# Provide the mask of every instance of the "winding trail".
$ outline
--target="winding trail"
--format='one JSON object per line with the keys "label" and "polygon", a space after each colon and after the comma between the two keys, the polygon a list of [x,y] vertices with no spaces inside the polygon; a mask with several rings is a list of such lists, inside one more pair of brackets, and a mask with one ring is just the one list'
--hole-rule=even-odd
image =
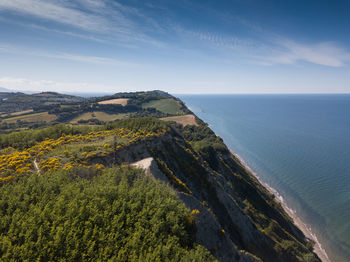
{"label": "winding trail", "polygon": [[41,172],[39,165],[36,159],[34,159],[33,163],[36,170],[39,175]]}

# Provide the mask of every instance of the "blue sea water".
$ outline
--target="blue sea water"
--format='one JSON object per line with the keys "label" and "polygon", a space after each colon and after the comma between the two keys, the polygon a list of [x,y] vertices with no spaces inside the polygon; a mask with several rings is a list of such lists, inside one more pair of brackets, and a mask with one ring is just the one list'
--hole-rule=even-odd
{"label": "blue sea water", "polygon": [[178,95],[192,111],[209,125],[225,142],[232,151],[238,154],[251,169],[259,176],[261,180],[273,187],[282,195],[288,206],[295,210],[296,214],[310,227],[324,247],[332,261],[350,261],[350,95]]}

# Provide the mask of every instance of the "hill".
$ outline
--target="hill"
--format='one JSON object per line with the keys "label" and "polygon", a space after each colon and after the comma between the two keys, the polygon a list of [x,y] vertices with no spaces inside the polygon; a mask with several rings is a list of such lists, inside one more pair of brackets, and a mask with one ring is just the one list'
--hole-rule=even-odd
{"label": "hill", "polygon": [[[125,110],[128,118],[98,125],[78,125],[60,124],[32,130],[26,130],[0,135],[0,178],[2,185],[0,189],[0,214],[2,223],[0,227],[0,256],[6,260],[47,260],[63,258],[82,261],[133,260],[211,261],[216,259],[220,261],[321,261],[313,251],[313,243],[306,238],[275,199],[228,149],[221,139],[203,122],[191,113],[181,101],[163,92],[124,93],[90,100],[85,103],[107,110]],[[174,111],[165,113],[151,106],[164,106],[164,101],[171,101],[170,109],[176,103],[179,107]],[[111,99],[128,99],[126,104],[98,104]],[[177,115],[193,115],[194,120],[185,122]]]}
{"label": "hill", "polygon": [[[146,116],[161,117],[177,116],[187,114],[188,110],[181,101],[162,91],[154,91],[150,92],[120,93],[111,96],[107,96],[91,98],[86,98],[49,92],[28,95],[21,93],[0,93],[0,133],[8,133],[25,129],[31,129],[61,123],[96,125],[104,124],[122,118],[133,118]],[[119,103],[116,101],[124,101]]]}

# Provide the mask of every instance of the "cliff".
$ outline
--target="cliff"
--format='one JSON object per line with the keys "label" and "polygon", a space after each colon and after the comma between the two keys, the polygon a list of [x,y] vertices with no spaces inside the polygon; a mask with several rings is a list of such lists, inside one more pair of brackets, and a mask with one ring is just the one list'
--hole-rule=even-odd
{"label": "cliff", "polygon": [[[110,170],[114,168],[132,165],[140,166],[140,161],[144,160],[142,168],[147,170],[142,174],[170,189],[191,213],[190,218],[196,221],[183,224],[191,238],[181,247],[191,249],[195,245],[202,246],[220,261],[321,261],[313,251],[313,245],[295,225],[291,219],[275,199],[229,150],[223,142],[204,122],[192,115],[191,122],[184,122],[173,116],[162,120],[147,117],[121,120],[97,128],[56,126],[34,132],[19,133],[15,136],[2,137],[3,144],[17,146],[2,149],[0,159],[2,189],[0,204],[3,208],[1,216],[7,222],[0,228],[1,236],[9,242],[0,243],[0,255],[6,254],[6,246],[25,245],[25,240],[10,239],[10,234],[19,237],[10,230],[21,199],[36,199],[30,202],[34,207],[40,202],[35,194],[28,189],[20,199],[10,201],[6,196],[29,183],[28,177],[37,176],[41,183],[51,184],[56,182],[45,182],[45,176],[52,177],[58,172],[63,172],[64,176],[72,177],[69,183],[76,183],[77,179],[96,179],[102,170]],[[167,95],[161,100],[170,99],[175,102],[185,115],[193,114],[178,100]],[[153,208],[144,198],[141,203],[148,210]],[[96,217],[82,216],[93,223],[97,223]],[[52,218],[47,227],[51,230],[56,220]],[[21,211],[25,220],[29,212],[26,208]],[[130,99],[135,95],[127,93],[121,96]],[[39,241],[36,234],[33,248],[37,249],[35,241]],[[53,189],[57,196],[61,194],[60,190]],[[127,172],[135,171],[122,171],[128,181]],[[171,236],[168,231],[164,230],[163,234]],[[152,111],[141,111],[147,116],[147,112],[156,113]],[[41,187],[42,194],[49,194]],[[140,260],[143,254],[134,256]],[[47,233],[46,237],[50,240],[51,234]],[[174,260],[179,256],[168,256]],[[209,258],[203,250],[203,257]],[[94,204],[96,199],[89,198]],[[84,226],[80,225],[80,229],[84,231]],[[124,256],[130,260],[132,256]],[[163,112],[159,117],[165,117]],[[78,186],[84,188],[84,183]],[[129,231],[126,235],[133,235]],[[162,210],[167,210],[165,205]]]}
{"label": "cliff", "polygon": [[[151,157],[154,159],[148,171],[156,178],[170,184],[184,204],[190,209],[200,211],[196,217],[197,226],[196,241],[208,249],[220,261],[321,261],[312,251],[312,244],[294,224],[291,219],[276,200],[240,162],[228,149],[220,139],[202,122],[198,120],[201,125],[183,127],[173,124],[168,134],[150,141],[132,146],[119,151],[117,159],[121,162],[132,162]],[[200,144],[204,141],[204,146]]]}

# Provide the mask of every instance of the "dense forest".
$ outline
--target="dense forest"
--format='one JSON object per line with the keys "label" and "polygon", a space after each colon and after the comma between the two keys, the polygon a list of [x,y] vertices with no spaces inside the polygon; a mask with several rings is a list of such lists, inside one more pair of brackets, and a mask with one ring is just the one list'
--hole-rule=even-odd
{"label": "dense forest", "polygon": [[147,178],[141,170],[124,167],[107,169],[99,174],[91,174],[91,177],[76,177],[76,172],[60,171],[48,174],[44,176],[34,175],[25,178],[13,184],[0,188],[0,214],[1,218],[0,231],[0,257],[2,261],[167,261],[213,261],[214,259],[206,249],[194,243],[196,227],[194,221],[195,214],[186,208],[169,188],[165,185]]}

